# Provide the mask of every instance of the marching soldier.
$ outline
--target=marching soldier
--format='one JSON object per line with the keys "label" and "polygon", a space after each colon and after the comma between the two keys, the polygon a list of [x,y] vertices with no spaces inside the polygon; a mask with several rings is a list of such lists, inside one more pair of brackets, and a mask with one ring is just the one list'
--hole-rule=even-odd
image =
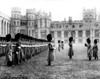
{"label": "marching soldier", "polygon": [[61,48],[64,49],[64,44],[62,40],[61,43]]}
{"label": "marching soldier", "polygon": [[97,40],[95,38],[94,43],[94,45],[92,51],[93,49],[93,57],[96,59],[94,60],[98,59],[98,49]]}
{"label": "marching soldier", "polygon": [[89,59],[90,61],[92,57],[92,49],[91,42],[90,38],[87,38],[86,42],[87,40],[87,44],[85,43],[86,48],[87,46],[87,56]]}
{"label": "marching soldier", "polygon": [[73,42],[73,37],[70,37],[69,40],[69,46],[68,55],[71,60],[72,58],[72,57],[74,54],[72,42]]}
{"label": "marching soldier", "polygon": [[58,40],[58,41],[58,50],[59,52],[61,47],[60,40]]}
{"label": "marching soldier", "polygon": [[7,66],[12,66],[12,53],[13,51],[11,41],[11,35],[9,34],[7,35],[6,36],[7,43],[5,53],[6,58]]}

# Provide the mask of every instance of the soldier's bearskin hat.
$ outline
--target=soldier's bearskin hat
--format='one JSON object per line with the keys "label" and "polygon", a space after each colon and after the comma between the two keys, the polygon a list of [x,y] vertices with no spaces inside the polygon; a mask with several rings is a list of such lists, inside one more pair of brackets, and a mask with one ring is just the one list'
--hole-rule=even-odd
{"label": "soldier's bearskin hat", "polygon": [[18,41],[19,40],[21,35],[19,34],[21,33],[17,33],[15,36],[15,40]]}
{"label": "soldier's bearskin hat", "polygon": [[95,38],[94,43],[97,44],[97,39],[96,40]]}
{"label": "soldier's bearskin hat", "polygon": [[48,42],[51,42],[52,38],[52,35],[50,34],[48,34],[47,37]]}
{"label": "soldier's bearskin hat", "polygon": [[8,34],[6,36],[6,40],[8,43],[11,39],[11,36],[12,35]]}
{"label": "soldier's bearskin hat", "polygon": [[87,43],[89,43],[90,45],[91,41],[90,38],[88,38],[86,39]]}
{"label": "soldier's bearskin hat", "polygon": [[69,42],[73,41],[73,37],[70,37],[69,40]]}

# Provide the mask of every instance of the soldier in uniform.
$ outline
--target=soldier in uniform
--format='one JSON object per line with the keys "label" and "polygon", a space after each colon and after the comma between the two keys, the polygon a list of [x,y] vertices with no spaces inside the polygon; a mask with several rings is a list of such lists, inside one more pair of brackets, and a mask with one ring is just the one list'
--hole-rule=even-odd
{"label": "soldier in uniform", "polygon": [[94,60],[98,59],[98,49],[97,40],[95,38],[94,43],[94,45],[92,51],[93,49],[93,57],[96,59]]}
{"label": "soldier in uniform", "polygon": [[90,38],[87,38],[86,42],[87,41],[87,43],[85,43],[85,45],[87,48],[87,56],[89,59],[90,61],[92,57],[92,49],[91,42]]}
{"label": "soldier in uniform", "polygon": [[72,57],[74,54],[72,42],[73,42],[73,37],[70,37],[69,40],[69,46],[68,55],[71,60],[72,58]]}
{"label": "soldier in uniform", "polygon": [[60,42],[62,41],[58,40],[58,51],[60,51],[61,46]]}
{"label": "soldier in uniform", "polygon": [[5,53],[6,58],[7,66],[12,66],[12,53],[13,51],[11,41],[11,35],[9,34],[7,35],[6,36],[7,43]]}
{"label": "soldier in uniform", "polygon": [[48,56],[47,60],[48,62],[48,66],[50,66],[52,61],[54,61],[54,54],[53,53],[54,49],[51,43],[52,38],[51,34],[48,34],[47,37],[47,39],[49,43],[48,42],[48,46],[49,50],[48,48],[49,52],[48,50]]}
{"label": "soldier in uniform", "polygon": [[64,44],[62,40],[61,43],[61,48],[64,49]]}

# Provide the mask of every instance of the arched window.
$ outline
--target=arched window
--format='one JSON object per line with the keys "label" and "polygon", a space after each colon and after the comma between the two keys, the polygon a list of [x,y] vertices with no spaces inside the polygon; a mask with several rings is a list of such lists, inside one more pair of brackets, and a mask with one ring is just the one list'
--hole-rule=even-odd
{"label": "arched window", "polygon": [[95,30],[95,37],[99,37],[99,30]]}
{"label": "arched window", "polygon": [[86,30],[86,37],[90,37],[90,30]]}
{"label": "arched window", "polygon": [[15,26],[16,23],[15,20],[14,22],[13,20]]}
{"label": "arched window", "polygon": [[64,31],[64,36],[65,38],[68,37],[68,31]]}
{"label": "arched window", "polygon": [[83,33],[82,29],[81,31],[80,29],[78,32],[78,37],[82,37]]}

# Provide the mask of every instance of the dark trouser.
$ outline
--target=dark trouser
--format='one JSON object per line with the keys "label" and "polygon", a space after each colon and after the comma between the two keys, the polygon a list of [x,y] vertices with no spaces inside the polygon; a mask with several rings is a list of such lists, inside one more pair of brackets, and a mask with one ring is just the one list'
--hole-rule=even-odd
{"label": "dark trouser", "polygon": [[12,61],[8,61],[7,64],[7,66],[12,66]]}
{"label": "dark trouser", "polygon": [[48,61],[48,65],[50,66],[51,65],[51,61]]}

